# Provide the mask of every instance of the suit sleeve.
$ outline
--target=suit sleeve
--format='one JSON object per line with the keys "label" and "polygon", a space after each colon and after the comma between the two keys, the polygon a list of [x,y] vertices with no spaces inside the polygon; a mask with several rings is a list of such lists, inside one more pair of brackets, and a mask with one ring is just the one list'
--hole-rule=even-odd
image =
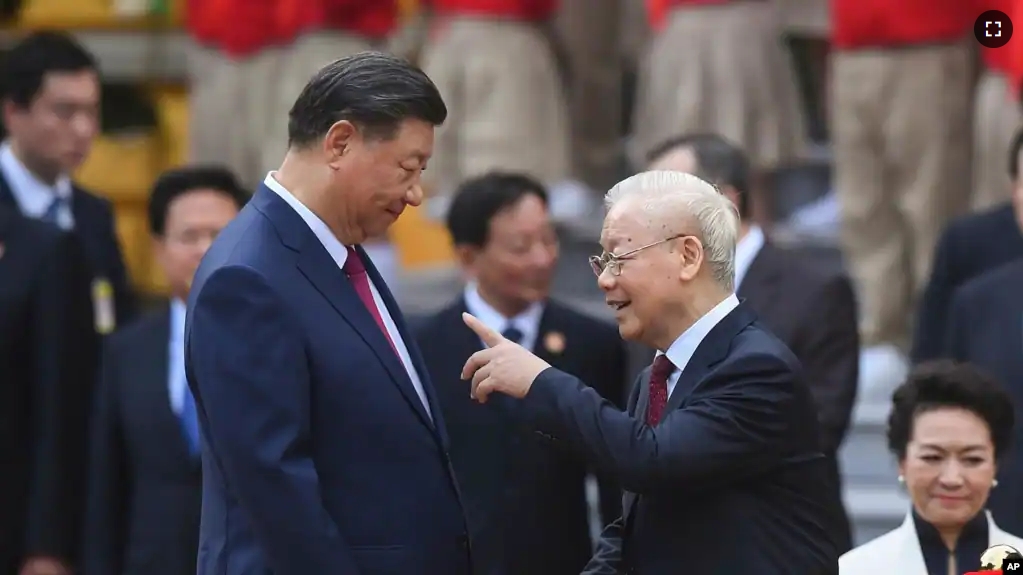
{"label": "suit sleeve", "polygon": [[73,564],[80,546],[80,531],[87,463],[88,418],[98,365],[99,345],[92,319],[92,307],[89,289],[89,270],[76,238],[70,234],[62,234],[53,249],[47,254],[32,310],[35,329],[33,347],[36,351],[33,408],[33,429],[34,466],[29,494],[26,539],[26,555],[54,557]]}
{"label": "suit sleeve", "polygon": [[247,267],[220,268],[207,279],[190,310],[191,315],[186,358],[188,378],[199,407],[204,443],[226,480],[233,488],[273,571],[280,575],[308,575],[314,573],[352,575],[358,574],[350,550],[323,505],[318,474],[311,456],[315,439],[310,428],[313,393],[302,334],[290,320],[288,309],[262,276]]}
{"label": "suit sleeve", "polygon": [[791,422],[787,411],[796,399],[795,376],[782,358],[766,354],[751,354],[735,360],[727,371],[723,369],[701,384],[700,395],[684,408],[670,411],[658,427],[652,427],[613,406],[576,378],[550,367],[537,377],[523,402],[524,412],[536,430],[573,450],[619,482],[625,490],[640,494],[660,489],[687,489],[691,491],[754,476],[780,464],[786,450],[786,430]]}
{"label": "suit sleeve", "polygon": [[947,334],[951,300],[955,289],[955,272],[953,267],[957,259],[955,252],[956,240],[955,228],[950,228],[940,239],[936,248],[933,260],[931,275],[921,297],[913,339],[911,358],[914,364],[942,357]]}
{"label": "suit sleeve", "polygon": [[[106,351],[102,364],[102,376],[96,399],[91,432],[90,466],[87,495],[83,558],[81,568],[82,575],[105,575],[122,572],[121,559],[125,545],[127,481],[126,476],[126,463],[118,407],[117,356],[112,345]],[[114,344],[114,340],[108,340],[108,344]]]}
{"label": "suit sleeve", "polygon": [[859,372],[859,359],[860,345],[858,332],[856,303],[851,284],[845,276],[837,275],[825,284],[817,298],[810,304],[808,317],[812,323],[806,329],[799,354],[821,424],[822,442],[821,446],[825,453],[835,453],[841,444],[848,428],[855,401]]}
{"label": "suit sleeve", "polygon": [[[621,409],[621,401],[625,396],[627,363],[626,350],[624,344],[616,334],[608,333],[608,361],[605,373],[604,386],[600,394]],[[622,492],[620,487],[611,475],[596,469],[594,473],[598,483],[599,506],[601,515],[601,520],[605,525],[621,515]]]}

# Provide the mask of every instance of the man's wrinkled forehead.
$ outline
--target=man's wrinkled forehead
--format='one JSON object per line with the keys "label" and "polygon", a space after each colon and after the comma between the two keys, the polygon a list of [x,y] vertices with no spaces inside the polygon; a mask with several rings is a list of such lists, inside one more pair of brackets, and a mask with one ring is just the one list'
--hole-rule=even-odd
{"label": "man's wrinkled forehead", "polygon": [[601,246],[608,252],[614,251],[618,252],[627,251],[650,239],[652,221],[650,215],[639,202],[631,199],[624,199],[610,209],[605,219],[600,240]]}

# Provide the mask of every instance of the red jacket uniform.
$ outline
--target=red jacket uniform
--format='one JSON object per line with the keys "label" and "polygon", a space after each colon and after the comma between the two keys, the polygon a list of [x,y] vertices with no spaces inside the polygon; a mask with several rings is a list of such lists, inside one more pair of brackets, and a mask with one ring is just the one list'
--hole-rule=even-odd
{"label": "red jacket uniform", "polygon": [[558,0],[428,0],[431,6],[437,14],[462,15],[475,15],[538,22],[547,20],[553,17],[558,7]]}
{"label": "red jacket uniform", "polygon": [[396,26],[398,14],[397,0],[188,0],[186,26],[196,40],[201,44],[213,47],[232,56],[243,57],[274,45],[287,44],[303,33],[319,29],[330,30],[342,30],[373,38],[385,36]]}
{"label": "red jacket uniform", "polygon": [[965,39],[972,29],[973,24],[979,13],[971,0],[831,0],[833,44],[838,49],[880,48],[922,44],[947,43]]}

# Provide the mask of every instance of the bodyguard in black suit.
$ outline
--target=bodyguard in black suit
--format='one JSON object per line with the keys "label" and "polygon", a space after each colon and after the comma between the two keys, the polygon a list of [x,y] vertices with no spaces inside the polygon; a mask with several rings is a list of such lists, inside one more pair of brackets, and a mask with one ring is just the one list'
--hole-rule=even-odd
{"label": "bodyguard in black suit", "polygon": [[89,274],[76,238],[53,227],[22,216],[0,204],[0,461],[4,462],[0,478],[0,574],[14,574],[27,565],[31,570],[53,569],[58,573],[70,573],[77,557],[86,466],[87,417],[97,369],[98,339],[92,325],[92,307],[88,297]]}
{"label": "bodyguard in black suit", "polygon": [[1016,133],[1009,151],[1008,167],[1013,187],[1013,198],[1011,202],[983,212],[963,216],[949,224],[939,240],[933,261],[932,274],[923,294],[918,311],[911,358],[915,363],[943,357],[947,340],[952,336],[949,326],[952,299],[958,288],[977,276],[1023,257],[1023,173],[1023,128]]}
{"label": "bodyguard in black suit", "polygon": [[664,169],[693,173],[713,183],[736,204],[740,218],[740,234],[736,249],[735,286],[738,297],[746,301],[769,329],[785,343],[802,364],[816,407],[821,430],[821,449],[827,457],[828,471],[834,490],[833,496],[836,508],[842,516],[839,549],[843,553],[852,548],[851,531],[841,496],[841,478],[837,454],[849,427],[857,390],[860,348],[857,320],[857,308],[851,281],[843,274],[822,270],[804,257],[774,245],[759,226],[750,223],[749,161],[741,149],[718,135],[696,134],[673,139],[655,148],[648,158],[651,170]]}
{"label": "bodyguard in black suit", "polygon": [[[478,575],[577,575],[592,554],[584,480],[588,471],[584,461],[550,448],[530,434],[520,434],[516,407],[508,401],[479,406],[470,399],[468,384],[459,378],[466,358],[483,347],[479,338],[465,327],[461,315],[467,310],[557,367],[590,382],[601,395],[618,404],[624,397],[626,360],[623,344],[612,326],[582,314],[547,298],[557,255],[557,238],[547,215],[547,194],[541,184],[522,175],[493,173],[463,183],[451,205],[447,222],[465,273],[471,281],[461,297],[422,324],[416,334],[446,421],[451,439],[451,459],[466,505]],[[621,492],[607,480],[600,482],[600,512],[607,522],[619,516]]]}
{"label": "bodyguard in black suit", "polygon": [[231,173],[217,167],[175,169],[162,175],[153,188],[149,205],[149,219],[158,261],[168,279],[173,297],[169,305],[127,326],[107,339],[103,362],[103,376],[94,417],[82,575],[194,575],[196,567],[202,488],[194,404],[185,379],[183,349],[185,301],[194,271],[215,235],[235,216],[246,195]]}
{"label": "bodyguard in black suit", "polygon": [[[1017,411],[1023,406],[1023,296],[1023,259],[1017,259],[971,280],[957,290],[951,306],[947,341],[944,355],[949,358],[974,364],[997,378],[1009,394]],[[998,468],[999,485],[991,491],[988,506],[999,526],[1011,533],[1023,533],[1023,454],[1023,434],[1018,425],[1013,442]]]}
{"label": "bodyguard in black suit", "polygon": [[100,84],[95,61],[89,53],[68,36],[57,33],[41,33],[28,36],[6,54],[4,73],[4,122],[9,137],[0,149],[0,203],[17,209],[25,216],[43,220],[75,233],[79,237],[92,271],[93,281],[89,289],[94,301],[96,328],[102,333],[108,333],[131,318],[135,307],[115,229],[114,217],[109,202],[74,184],[69,177],[83,162],[99,129]]}
{"label": "bodyguard in black suit", "polygon": [[737,217],[728,199],[708,183],[684,172],[642,172],[611,189],[601,240],[605,253],[591,260],[608,304],[614,310],[622,337],[655,347],[660,352],[633,392],[624,414],[577,378],[560,371],[467,314],[465,321],[489,346],[468,359],[462,376],[472,380],[472,394],[481,402],[499,401],[503,393],[535,434],[580,456],[619,481],[625,490],[623,517],[606,528],[593,559],[583,572],[590,575],[659,574],[837,575],[838,555],[834,538],[836,522],[825,458],[819,447],[819,427],[805,374],[792,352],[760,324],[751,308],[732,293]]}

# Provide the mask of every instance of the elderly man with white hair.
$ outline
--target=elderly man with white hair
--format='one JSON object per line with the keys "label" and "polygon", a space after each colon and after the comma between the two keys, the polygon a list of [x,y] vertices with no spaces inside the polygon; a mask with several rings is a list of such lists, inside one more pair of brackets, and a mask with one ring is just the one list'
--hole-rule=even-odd
{"label": "elderly man with white hair", "polygon": [[514,398],[524,422],[545,440],[564,447],[612,476],[624,487],[623,516],[606,527],[595,554],[582,575],[646,575],[734,573],[772,575],[825,575],[838,573],[835,533],[838,519],[830,503],[825,457],[819,450],[817,416],[798,361],[784,344],[762,327],[753,311],[736,297],[733,290],[738,219],[734,205],[706,181],[677,171],[645,172],[622,181],[607,194],[608,210],[600,240],[606,253],[591,260],[608,305],[614,309],[621,336],[658,349],[653,365],[641,374],[630,397],[627,413],[620,411],[579,380],[556,369],[466,314],[464,320],[489,346],[468,359],[462,375],[472,379],[472,394],[482,403],[495,391]]}

